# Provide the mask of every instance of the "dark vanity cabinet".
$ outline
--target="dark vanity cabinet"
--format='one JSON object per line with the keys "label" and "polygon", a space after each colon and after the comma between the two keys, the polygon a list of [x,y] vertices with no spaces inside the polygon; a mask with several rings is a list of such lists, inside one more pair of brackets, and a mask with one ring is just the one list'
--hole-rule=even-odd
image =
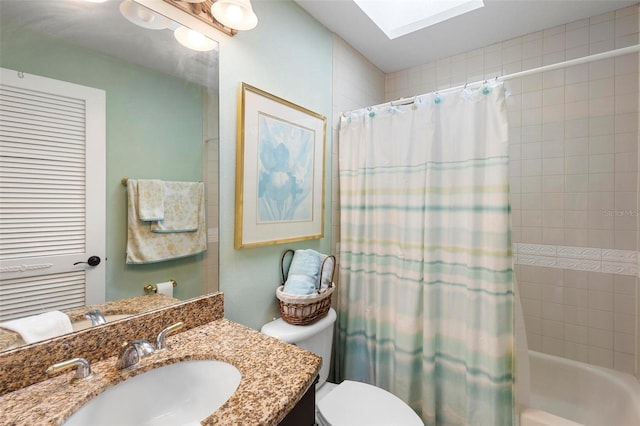
{"label": "dark vanity cabinet", "polygon": [[281,422],[280,421],[279,426],[313,426],[315,423],[315,388],[318,380],[317,378],[300,400]]}

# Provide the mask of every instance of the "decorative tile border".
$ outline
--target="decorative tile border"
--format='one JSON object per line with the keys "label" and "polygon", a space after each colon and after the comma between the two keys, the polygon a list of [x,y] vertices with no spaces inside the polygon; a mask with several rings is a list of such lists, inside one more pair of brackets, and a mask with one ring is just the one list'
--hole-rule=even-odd
{"label": "decorative tile border", "polygon": [[640,257],[637,251],[627,250],[606,249],[586,247],[559,246],[538,244],[520,243],[513,243],[514,260],[515,264],[556,268],[563,269],[608,273],[624,275],[638,276],[638,261]]}

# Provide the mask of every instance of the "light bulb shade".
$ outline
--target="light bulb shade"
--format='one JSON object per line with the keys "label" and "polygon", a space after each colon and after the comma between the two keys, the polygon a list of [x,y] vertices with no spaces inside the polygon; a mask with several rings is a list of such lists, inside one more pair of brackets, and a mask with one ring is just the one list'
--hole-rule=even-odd
{"label": "light bulb shade", "polygon": [[215,41],[198,32],[184,26],[179,26],[174,32],[174,36],[179,43],[190,49],[198,51],[210,51],[216,49],[219,44]]}
{"label": "light bulb shade", "polygon": [[250,0],[219,0],[212,4],[211,12],[217,21],[230,28],[238,30],[248,30],[252,29],[256,26],[258,21],[257,17],[253,11]]}
{"label": "light bulb shade", "polygon": [[171,23],[169,19],[131,0],[124,0],[119,7],[121,14],[129,21],[141,27],[149,29],[164,29],[169,27]]}

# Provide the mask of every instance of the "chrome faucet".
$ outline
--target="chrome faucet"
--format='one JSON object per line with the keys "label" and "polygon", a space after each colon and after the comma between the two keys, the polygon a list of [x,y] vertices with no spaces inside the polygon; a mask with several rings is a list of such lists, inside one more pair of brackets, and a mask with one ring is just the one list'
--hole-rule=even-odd
{"label": "chrome faucet", "polygon": [[184,322],[178,322],[164,329],[158,334],[155,347],[145,339],[137,339],[130,343],[125,342],[122,347],[116,365],[116,369],[124,369],[131,368],[138,365],[143,357],[150,355],[157,351],[166,349],[165,337],[170,333],[180,329],[184,326]]}
{"label": "chrome faucet", "polygon": [[130,343],[124,343],[119,355],[116,365],[116,369],[125,369],[137,366],[143,357],[153,354],[155,350],[154,346],[146,340],[142,339],[137,339]]}
{"label": "chrome faucet", "polygon": [[158,335],[156,339],[156,350],[162,350],[166,349],[166,344],[165,339],[167,335],[184,327],[184,322],[178,322],[162,330]]}
{"label": "chrome faucet", "polygon": [[91,310],[86,313],[85,314],[85,318],[91,320],[92,326],[101,325],[106,323],[106,321],[101,311],[97,310]]}
{"label": "chrome faucet", "polygon": [[66,370],[75,366],[76,372],[75,376],[71,379],[71,383],[90,379],[93,375],[89,362],[84,358],[78,357],[55,364],[51,366],[46,369],[46,373],[50,374],[55,373]]}

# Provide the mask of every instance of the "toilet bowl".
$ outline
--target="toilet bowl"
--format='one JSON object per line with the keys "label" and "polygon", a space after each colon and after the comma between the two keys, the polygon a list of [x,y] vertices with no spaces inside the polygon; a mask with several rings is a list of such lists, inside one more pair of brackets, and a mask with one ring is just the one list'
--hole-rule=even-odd
{"label": "toilet bowl", "polygon": [[261,328],[261,332],[289,343],[297,345],[322,357],[323,361],[316,387],[316,421],[321,426],[424,426],[423,422],[411,408],[401,400],[390,392],[369,384],[347,380],[337,385],[327,382],[333,339],[333,327],[337,316],[334,310],[330,309],[327,316],[312,324],[304,326],[291,325],[281,319],[277,319],[266,324]]}

